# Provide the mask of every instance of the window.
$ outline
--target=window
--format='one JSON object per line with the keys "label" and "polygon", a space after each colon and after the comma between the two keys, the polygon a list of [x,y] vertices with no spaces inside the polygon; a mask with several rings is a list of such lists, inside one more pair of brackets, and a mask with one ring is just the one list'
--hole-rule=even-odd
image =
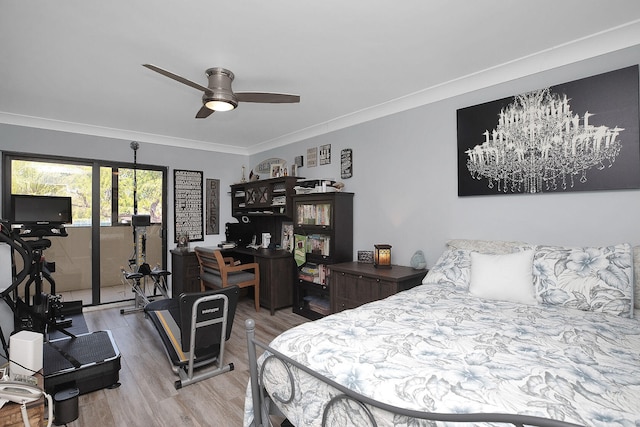
{"label": "window", "polygon": [[67,226],[68,237],[51,237],[51,246],[44,253],[48,261],[56,262],[55,281],[55,293],[63,294],[66,300],[82,300],[85,305],[131,299],[134,294],[123,286],[121,268],[128,265],[133,245],[130,221],[137,207],[137,213],[150,215],[152,224],[145,231],[147,239],[145,259],[151,265],[166,266],[166,235],[165,231],[166,181],[167,169],[163,167],[67,158],[3,153],[3,199],[4,218],[8,217],[11,194],[66,196],[72,198],[72,224]]}

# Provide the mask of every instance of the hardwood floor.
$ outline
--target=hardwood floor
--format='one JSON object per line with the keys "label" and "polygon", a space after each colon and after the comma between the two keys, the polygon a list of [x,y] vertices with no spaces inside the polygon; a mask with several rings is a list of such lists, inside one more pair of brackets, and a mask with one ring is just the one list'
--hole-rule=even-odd
{"label": "hardwood floor", "polygon": [[90,331],[110,329],[121,353],[120,388],[103,389],[79,397],[79,418],[66,426],[77,427],[93,425],[106,426],[195,426],[242,426],[245,392],[249,376],[244,323],[247,318],[253,318],[256,322],[256,335],[260,340],[268,342],[281,332],[306,321],[303,317],[293,314],[290,308],[278,310],[274,316],[269,316],[269,310],[263,308],[256,314],[252,299],[244,297],[239,301],[231,337],[225,348],[225,363],[233,362],[236,370],[176,390],[173,385],[176,377],[173,373],[158,334],[151,322],[141,313],[120,315],[119,307],[85,312],[85,318]]}

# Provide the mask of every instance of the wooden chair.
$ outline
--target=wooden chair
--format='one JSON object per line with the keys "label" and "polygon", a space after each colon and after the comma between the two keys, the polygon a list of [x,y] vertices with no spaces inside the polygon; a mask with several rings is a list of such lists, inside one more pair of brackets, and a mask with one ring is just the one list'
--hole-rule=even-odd
{"label": "wooden chair", "polygon": [[241,288],[253,286],[254,290],[255,309],[259,312],[260,304],[260,297],[259,284],[260,278],[259,269],[259,265],[255,263],[238,264],[232,257],[224,257],[219,249],[215,248],[199,247],[195,247],[195,253],[199,262],[201,291],[203,292],[208,288],[224,288],[228,286],[235,285]]}

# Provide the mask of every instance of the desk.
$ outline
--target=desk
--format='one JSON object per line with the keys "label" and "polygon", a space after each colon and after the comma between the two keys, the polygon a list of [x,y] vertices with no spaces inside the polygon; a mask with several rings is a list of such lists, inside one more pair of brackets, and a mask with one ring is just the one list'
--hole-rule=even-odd
{"label": "desk", "polygon": [[274,249],[261,249],[239,248],[227,249],[223,251],[225,255],[240,259],[244,262],[251,261],[258,263],[260,271],[260,305],[269,309],[272,316],[277,308],[278,309],[291,306],[293,301],[292,291],[294,278],[296,269],[292,254],[286,250]]}
{"label": "desk", "polygon": [[[260,270],[260,305],[270,310],[272,316],[276,309],[292,306],[292,297],[293,280],[296,269],[292,254],[285,250],[238,248],[222,250],[225,256],[231,256],[244,262],[257,262]],[[183,292],[200,292],[200,287],[198,262],[194,251],[172,251],[172,296],[176,297]]]}

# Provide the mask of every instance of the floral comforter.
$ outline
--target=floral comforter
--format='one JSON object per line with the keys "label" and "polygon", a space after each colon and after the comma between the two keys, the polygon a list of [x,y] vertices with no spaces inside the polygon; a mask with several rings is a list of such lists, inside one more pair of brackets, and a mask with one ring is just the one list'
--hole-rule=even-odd
{"label": "floral comforter", "polygon": [[[492,412],[531,415],[592,426],[640,426],[640,324],[638,320],[576,310],[560,306],[532,306],[480,299],[449,285],[425,284],[385,299],[301,325],[283,333],[271,343],[272,347],[329,378],[376,400],[403,408],[442,413],[463,413]],[[303,372],[296,372],[296,391],[292,403],[278,405],[290,421],[296,426],[320,426],[325,404],[336,391]],[[288,379],[278,363],[270,363],[264,381],[269,394],[288,395]],[[373,410],[378,426],[410,426],[435,424],[400,417],[381,410]],[[358,416],[355,407],[334,416],[334,425],[371,425]],[[251,398],[247,396],[245,411],[245,426],[251,425]]]}

